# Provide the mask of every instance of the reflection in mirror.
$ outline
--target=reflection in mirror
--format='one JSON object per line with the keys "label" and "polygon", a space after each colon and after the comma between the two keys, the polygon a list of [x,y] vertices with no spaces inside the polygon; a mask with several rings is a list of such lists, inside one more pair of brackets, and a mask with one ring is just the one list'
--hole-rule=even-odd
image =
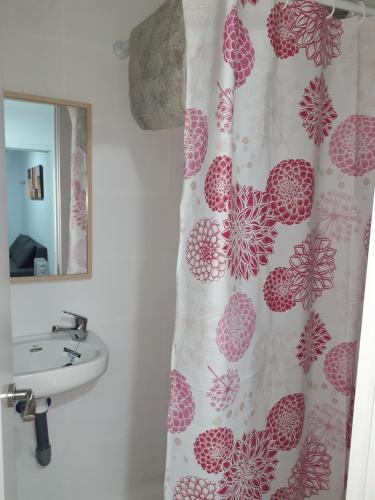
{"label": "reflection in mirror", "polygon": [[8,216],[9,254],[10,275],[16,281],[51,279],[74,277],[88,277],[91,272],[91,218],[90,214],[91,168],[90,164],[91,130],[91,110],[88,104],[22,95],[6,92],[4,104]]}

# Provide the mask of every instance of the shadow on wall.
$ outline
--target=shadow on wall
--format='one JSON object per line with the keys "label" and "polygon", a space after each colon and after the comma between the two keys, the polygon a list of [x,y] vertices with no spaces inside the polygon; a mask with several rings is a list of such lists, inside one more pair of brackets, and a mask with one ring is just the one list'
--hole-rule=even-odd
{"label": "shadow on wall", "polygon": [[[158,329],[145,329],[143,322],[138,322],[135,335],[136,341],[134,352],[136,370],[135,377],[144,387],[133,384],[129,410],[130,429],[135,429],[129,447],[126,451],[129,457],[139,457],[139,460],[129,460],[130,466],[125,473],[127,477],[126,481],[131,485],[136,476],[140,481],[153,479],[141,467],[150,460],[157,460],[160,464],[160,472],[151,485],[145,487],[144,498],[162,499],[166,449],[166,431],[169,390],[170,356],[174,330],[176,299],[176,269],[178,249],[180,216],[179,210],[183,180],[183,129],[175,129],[169,133],[169,166],[168,173],[165,177],[164,187],[159,193],[149,196],[138,221],[141,232],[139,238],[144,244],[140,246],[141,255],[138,261],[149,264],[139,266],[137,283],[139,283],[136,314],[139,319],[145,314],[145,300],[156,303],[160,309],[161,317],[154,319],[162,321],[163,338],[158,338]],[[150,430],[153,426],[160,427],[150,440],[150,435],[139,428],[139,413],[149,416]],[[156,164],[137,169],[145,191],[149,192],[149,170],[159,168]],[[135,166],[140,165],[139,149],[127,144]],[[152,132],[144,132],[145,148]],[[160,359],[158,356],[160,343],[164,344]],[[147,268],[153,269],[151,279]]]}
{"label": "shadow on wall", "polygon": [[[94,230],[94,247],[93,288],[88,281],[80,300],[82,311],[88,310],[90,302],[97,304],[96,311],[89,314],[89,320],[108,345],[110,355],[108,372],[96,382],[54,398],[53,407],[59,409],[50,420],[51,427],[59,424],[58,419],[67,418],[70,408],[80,417],[79,427],[87,421],[86,429],[76,428],[75,435],[89,434],[97,428],[96,440],[116,439],[117,425],[120,420],[125,446],[121,446],[121,464],[126,463],[125,470],[121,471],[121,485],[116,486],[128,500],[162,500],[166,445],[166,431],[171,347],[174,330],[176,287],[175,279],[179,237],[179,209],[183,179],[183,132],[181,128],[168,132],[143,132],[132,127],[124,127],[125,133],[120,144],[117,137],[105,137],[105,151],[120,147],[121,166],[119,174],[128,180],[131,193],[127,194],[119,187],[120,193],[105,196],[106,200],[112,197],[111,206],[104,208],[106,219],[116,209],[115,223],[122,226],[114,233],[111,227],[95,230],[95,224],[103,214],[93,212]],[[103,268],[103,263],[95,265],[95,255],[111,236],[110,246],[118,247],[118,262],[111,257]],[[153,165],[149,163],[154,158],[150,150],[167,146],[171,151],[166,155],[169,165],[159,165],[160,155]],[[116,267],[116,280],[103,283],[101,273]],[[97,417],[85,413],[97,408]],[[115,332],[108,332],[108,327],[118,324]],[[69,285],[79,287],[81,283],[75,282]],[[107,476],[118,477],[113,471]],[[51,428],[52,447],[54,432]],[[107,478],[103,474],[103,487]],[[114,466],[109,462],[102,465]],[[119,296],[112,298],[116,291]]]}

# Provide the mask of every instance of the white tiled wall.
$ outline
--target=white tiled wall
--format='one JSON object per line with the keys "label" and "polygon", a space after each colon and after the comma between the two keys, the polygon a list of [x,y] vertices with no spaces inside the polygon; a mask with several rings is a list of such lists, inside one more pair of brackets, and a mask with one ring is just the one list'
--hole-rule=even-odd
{"label": "white tiled wall", "polygon": [[137,128],[129,112],[127,74],[127,63],[114,57],[112,50],[113,41],[127,37],[132,27],[161,4],[162,0],[10,0],[0,0],[0,49],[3,60],[4,87],[9,90],[87,101],[93,103],[93,279],[86,281],[12,286],[13,335],[19,335],[49,330],[52,324],[60,322],[62,308],[88,315],[90,327],[102,336],[110,350],[110,365],[106,374],[98,381],[74,392],[54,398],[49,414],[49,428],[53,454],[51,465],[42,470],[35,462],[33,429],[31,424],[18,423],[19,431],[17,438],[19,500],[162,500],[162,478],[165,450],[165,419],[167,399],[170,343],[173,331],[175,288],[174,280],[178,239],[178,220],[180,189],[182,182],[182,131],[144,133]]}

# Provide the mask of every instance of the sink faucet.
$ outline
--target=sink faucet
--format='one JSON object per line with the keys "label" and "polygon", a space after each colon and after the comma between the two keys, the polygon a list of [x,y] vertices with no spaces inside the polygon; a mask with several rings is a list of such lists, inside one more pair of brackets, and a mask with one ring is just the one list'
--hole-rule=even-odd
{"label": "sink faucet", "polygon": [[52,332],[56,333],[61,332],[65,332],[71,335],[72,339],[78,341],[84,341],[87,337],[88,333],[87,328],[88,319],[80,315],[66,311],[62,311],[66,314],[72,315],[74,318],[74,327],[65,327],[57,325],[52,325]]}

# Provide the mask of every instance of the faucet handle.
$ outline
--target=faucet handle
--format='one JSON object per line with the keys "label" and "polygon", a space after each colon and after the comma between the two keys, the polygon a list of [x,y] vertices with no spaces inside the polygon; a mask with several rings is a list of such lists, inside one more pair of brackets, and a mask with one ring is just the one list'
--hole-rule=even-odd
{"label": "faucet handle", "polygon": [[77,330],[81,330],[85,332],[87,331],[87,328],[88,318],[78,314],[70,312],[64,310],[63,312],[66,314],[73,316],[75,321],[75,329]]}

